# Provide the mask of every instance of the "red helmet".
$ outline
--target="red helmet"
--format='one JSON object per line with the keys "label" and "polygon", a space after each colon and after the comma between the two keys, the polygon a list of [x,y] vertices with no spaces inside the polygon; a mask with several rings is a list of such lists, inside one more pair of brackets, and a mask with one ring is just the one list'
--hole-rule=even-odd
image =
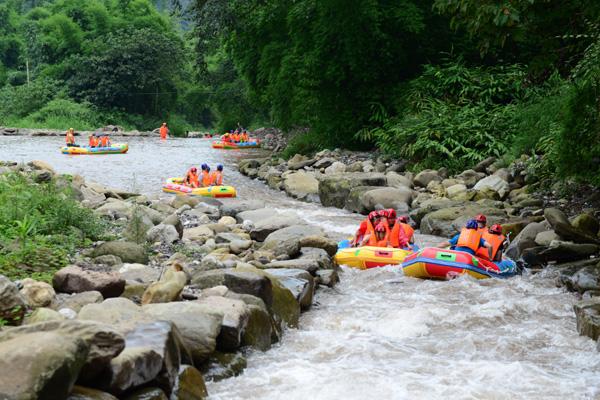
{"label": "red helmet", "polygon": [[373,219],[377,218],[377,211],[371,211],[368,215],[368,219],[371,220],[375,220]]}
{"label": "red helmet", "polygon": [[409,221],[407,216],[403,215],[398,218],[398,221],[402,223],[408,223]]}
{"label": "red helmet", "polygon": [[475,218],[476,222],[480,223],[484,223],[484,225],[487,221],[487,220],[486,216],[482,214],[478,214]]}
{"label": "red helmet", "polygon": [[388,216],[387,214],[387,218],[395,220],[396,218],[396,211],[393,209],[388,209],[387,211],[386,209]]}
{"label": "red helmet", "polygon": [[385,232],[386,228],[385,230],[385,225],[383,223],[380,223],[375,227],[375,231],[378,232]]}
{"label": "red helmet", "polygon": [[388,214],[389,213],[385,210],[380,210],[376,212],[379,217],[386,217],[387,219]]}
{"label": "red helmet", "polygon": [[195,167],[193,167],[189,170],[192,172],[197,172],[197,168]]}
{"label": "red helmet", "polygon": [[502,226],[499,224],[494,224],[489,228],[489,232],[493,234],[498,234],[498,235],[502,234]]}

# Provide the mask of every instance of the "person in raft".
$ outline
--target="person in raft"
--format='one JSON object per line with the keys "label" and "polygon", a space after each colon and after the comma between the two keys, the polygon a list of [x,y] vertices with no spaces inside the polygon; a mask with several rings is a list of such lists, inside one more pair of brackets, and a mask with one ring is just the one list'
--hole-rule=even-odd
{"label": "person in raft", "polygon": [[219,164],[218,164],[215,171],[210,174],[211,178],[210,186],[221,186],[223,182],[223,165]]}
{"label": "person in raft", "polygon": [[359,246],[392,247],[390,232],[387,217],[389,213],[385,210],[379,210],[374,212],[376,217],[371,222],[370,218],[367,223],[367,231],[362,240]]}
{"label": "person in raft", "polygon": [[162,125],[159,130],[161,140],[162,139],[166,139],[168,138],[169,130],[166,122],[163,122]]}
{"label": "person in raft", "polygon": [[65,137],[67,147],[78,147],[75,143],[74,130],[73,128],[69,128],[69,129],[66,133],[66,139]]}
{"label": "person in raft", "polygon": [[368,224],[373,224],[377,216],[377,211],[371,211],[365,219],[360,223],[359,227],[350,243],[351,247],[356,247],[363,242],[364,236],[366,235],[368,228]]}
{"label": "person in raft", "polygon": [[466,252],[475,256],[480,249],[483,248],[487,249],[488,255],[488,259],[491,259],[492,251],[492,245],[482,238],[482,234],[478,229],[478,224],[474,219],[470,219],[466,224],[459,234],[456,235],[448,241],[442,243],[437,247],[444,248],[449,247],[453,250]]}
{"label": "person in raft", "polygon": [[185,185],[192,188],[198,188],[199,186],[199,178],[196,167],[191,167],[186,174],[184,181],[184,185]]}
{"label": "person in raft", "polygon": [[201,165],[201,178],[200,176],[201,181],[200,182],[202,187],[206,187],[210,186],[211,182],[210,167],[206,164],[205,163]]}
{"label": "person in raft", "polygon": [[478,229],[483,235],[486,231],[487,233],[487,226],[486,228],[487,220],[486,216],[482,214],[478,214],[475,218],[476,223],[477,221],[478,227]]}
{"label": "person in raft", "polygon": [[88,144],[90,148],[94,148],[98,147],[100,143],[98,138],[97,138],[95,133],[94,133],[89,136],[89,142]]}
{"label": "person in raft", "polygon": [[106,134],[104,134],[100,136],[99,141],[100,142],[99,146],[102,147],[110,147],[110,145],[111,145],[109,136]]}
{"label": "person in raft", "polygon": [[401,249],[410,250],[409,241],[406,231],[403,225],[396,217],[396,211],[393,209],[385,209],[387,221],[390,231],[390,243],[392,247]]}

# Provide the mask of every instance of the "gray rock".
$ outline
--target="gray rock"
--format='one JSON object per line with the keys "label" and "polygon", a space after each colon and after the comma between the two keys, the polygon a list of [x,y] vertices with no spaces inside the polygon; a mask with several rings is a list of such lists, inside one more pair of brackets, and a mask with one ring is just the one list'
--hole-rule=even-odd
{"label": "gray rock", "polygon": [[460,174],[456,176],[456,178],[462,180],[466,186],[470,188],[474,186],[480,180],[485,177],[485,173],[481,172],[477,172],[473,170],[465,170]]}
{"label": "gray rock", "polygon": [[593,236],[597,236],[600,228],[600,223],[596,218],[589,214],[583,213],[574,218],[571,224],[574,228],[589,235]]}
{"label": "gray rock", "polygon": [[315,235],[318,236],[322,236],[323,232],[321,228],[315,226],[301,225],[293,225],[288,227],[278,230],[268,235],[265,239],[262,249],[273,251],[275,255],[286,254],[290,257],[293,257],[299,253],[300,249],[300,243],[303,237]]}
{"label": "gray rock", "polygon": [[156,269],[143,264],[134,264],[126,263],[121,266],[118,271],[122,278],[128,281],[134,281],[142,283],[150,283],[157,280],[159,277],[160,271]]}
{"label": "gray rock", "polygon": [[576,229],[572,226],[563,212],[555,208],[548,208],[544,210],[544,216],[554,230],[561,238],[578,243],[585,243],[600,244],[600,239],[589,234],[584,231]]}
{"label": "gray rock", "polygon": [[25,299],[19,292],[17,286],[4,276],[0,274],[0,318],[9,322],[9,324],[20,324],[25,313],[27,304]]}
{"label": "gray rock", "polygon": [[317,273],[317,278],[319,283],[326,286],[330,287],[334,287],[340,281],[339,276],[336,270],[318,270]]}
{"label": "gray rock", "polygon": [[506,216],[505,211],[487,207],[476,203],[464,203],[464,205],[455,207],[445,208],[427,214],[421,221],[420,228],[422,233],[447,237],[451,237],[462,229],[468,219],[474,218],[476,215],[481,213],[487,216],[488,220],[488,225],[501,222]]}
{"label": "gray rock", "polygon": [[332,239],[323,236],[313,235],[309,235],[301,238],[299,243],[301,247],[312,248],[316,248],[325,250],[330,257],[334,256],[338,249],[338,245],[336,241]]}
{"label": "gray rock", "polygon": [[86,201],[86,206],[90,208],[96,208],[102,204],[106,199],[106,195],[98,193],[91,189],[86,186],[81,186],[79,189],[83,197],[83,201]]}
{"label": "gray rock", "polygon": [[394,188],[386,187],[388,188],[383,188],[371,190],[364,193],[361,199],[361,203],[365,212],[368,212],[376,209],[376,206],[380,206],[384,208],[392,208],[401,212],[407,212],[411,203],[412,203],[413,193],[411,189],[404,187]]}
{"label": "gray rock", "polygon": [[192,283],[201,289],[210,288],[221,285],[223,285],[235,293],[251,295],[261,299],[269,309],[273,303],[273,291],[271,281],[263,275],[250,271],[245,271],[234,269],[222,269],[205,272],[195,274],[192,278]]}
{"label": "gray rock", "polygon": [[119,266],[123,264],[123,262],[120,257],[113,255],[105,255],[94,258],[94,263],[97,264],[109,266],[114,267]]}
{"label": "gray rock", "polygon": [[271,270],[278,269],[297,269],[309,272],[311,275],[315,275],[317,271],[320,267],[318,260],[307,258],[296,259],[280,261],[276,261],[269,263],[264,267]]}
{"label": "gray rock", "polygon": [[235,217],[238,214],[244,211],[249,211],[264,208],[265,206],[264,201],[258,200],[229,199],[227,199],[227,202],[223,204],[220,208],[221,212],[223,215]]}
{"label": "gray rock", "polygon": [[306,199],[314,197],[318,194],[318,189],[319,183],[313,174],[300,171],[295,173],[289,174],[284,177],[283,186],[284,191],[289,195],[295,198],[302,199]]}
{"label": "gray rock", "polygon": [[54,299],[56,293],[55,292],[52,286],[47,283],[37,281],[27,278],[21,281],[22,287],[20,291],[21,295],[23,296],[30,307],[45,307],[50,305]]}
{"label": "gray rock", "polygon": [[413,182],[415,186],[423,187],[427,187],[431,181],[437,181],[441,183],[442,179],[437,171],[429,169],[427,169],[420,172],[414,177]]}
{"label": "gray rock", "polygon": [[512,259],[518,259],[522,254],[524,250],[537,246],[535,240],[538,234],[547,230],[547,228],[544,224],[540,223],[530,223],[514,238],[508,248],[507,247],[506,255]]}
{"label": "gray rock", "polygon": [[222,323],[220,332],[217,338],[217,345],[220,350],[225,351],[235,351],[241,346],[242,340],[242,334],[249,320],[250,311],[247,305],[243,301],[223,297],[213,296],[202,297],[196,302],[219,314],[223,315]]}
{"label": "gray rock", "polygon": [[143,247],[135,243],[119,241],[113,241],[109,242],[105,242],[96,248],[91,256],[96,257],[104,255],[114,255],[120,257],[123,262],[146,264],[148,263],[148,256]]}
{"label": "gray rock", "polygon": [[297,170],[303,168],[307,166],[313,165],[316,161],[315,159],[310,159],[304,155],[296,154],[289,161],[288,159],[287,165],[288,169],[293,170]]}
{"label": "gray rock", "polygon": [[387,182],[385,175],[378,173],[345,173],[341,174],[334,174],[325,176],[320,179],[319,186],[319,197],[322,204],[327,207],[332,206],[339,208],[343,208],[350,192],[353,187],[360,186],[385,186]]}
{"label": "gray rock", "polygon": [[193,241],[198,241],[203,242],[208,238],[214,236],[215,232],[206,225],[203,225],[189,229],[185,229],[183,235],[183,239],[187,239]]}
{"label": "gray rock", "polygon": [[142,304],[159,303],[171,302],[179,299],[184,287],[187,282],[187,277],[181,266],[177,264],[174,264],[166,268],[159,281],[151,284],[144,292],[141,300]]}
{"label": "gray rock", "polygon": [[324,170],[325,174],[328,175],[338,174],[346,172],[346,166],[345,164],[338,161],[335,161],[335,162]]}
{"label": "gray rock", "polygon": [[538,233],[535,238],[535,243],[539,246],[549,246],[551,242],[556,240],[560,240],[559,236],[552,230],[549,230]]}
{"label": "gray rock", "polygon": [[335,158],[329,157],[324,157],[314,163],[312,166],[316,169],[326,168],[333,164],[333,163],[337,161]]}
{"label": "gray rock", "polygon": [[59,292],[68,293],[78,293],[90,291],[97,291],[101,293],[104,298],[115,297],[120,296],[125,287],[125,281],[116,271],[99,271],[84,269],[78,266],[70,265],[56,272],[52,281],[54,289]]}
{"label": "gray rock", "polygon": [[478,191],[482,191],[488,189],[498,194],[500,199],[504,199],[508,194],[510,190],[509,188],[509,184],[499,176],[495,175],[485,177],[476,183],[473,189]]}
{"label": "gray rock", "polygon": [[172,390],[171,397],[173,399],[181,399],[200,400],[208,397],[208,393],[203,376],[197,369],[190,365],[182,365],[180,368],[176,383]]}
{"label": "gray rock", "polygon": [[229,243],[230,251],[234,254],[239,254],[248,249],[252,247],[253,243],[253,241],[249,240],[234,240]]}
{"label": "gray rock", "polygon": [[178,235],[178,239],[181,239],[183,234],[184,227],[182,222],[178,214],[174,213],[169,216],[162,221],[161,224],[165,225],[172,226],[175,228]]}
{"label": "gray rock", "polygon": [[78,312],[80,311],[82,307],[88,304],[101,303],[104,299],[101,293],[97,291],[87,291],[79,293],[71,294],[65,294],[61,293],[57,295],[53,307],[55,310],[68,309]]}
{"label": "gray rock", "polygon": [[587,336],[596,341],[600,338],[600,298],[594,297],[587,300],[583,300],[574,305],[574,309],[577,322],[577,329],[580,335]]}
{"label": "gray rock", "polygon": [[179,240],[180,236],[174,225],[170,225],[160,224],[149,229],[146,235],[148,242],[152,243],[159,242],[163,244],[172,244]]}
{"label": "gray rock", "polygon": [[289,290],[291,291],[300,305],[302,310],[307,310],[311,307],[313,299],[315,287],[314,277],[308,272],[295,269],[276,268],[274,269],[267,269],[266,272],[277,277],[282,284]]}
{"label": "gray rock", "polygon": [[492,157],[488,157],[477,164],[473,169],[474,171],[481,172],[485,172],[487,168],[493,164],[495,161],[496,163],[496,158]]}
{"label": "gray rock", "polygon": [[302,247],[300,254],[301,254],[299,259],[304,259],[313,260],[317,262],[320,269],[333,269],[333,263],[331,258],[328,253],[324,250],[320,248],[308,247]]}
{"label": "gray rock", "polygon": [[412,181],[406,177],[395,172],[388,172],[386,175],[387,182],[388,186],[396,188],[406,187],[407,188],[412,188]]}

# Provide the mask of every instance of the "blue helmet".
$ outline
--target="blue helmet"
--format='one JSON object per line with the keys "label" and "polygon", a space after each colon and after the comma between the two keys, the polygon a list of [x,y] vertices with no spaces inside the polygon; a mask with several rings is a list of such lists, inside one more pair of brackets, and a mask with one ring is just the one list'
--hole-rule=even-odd
{"label": "blue helmet", "polygon": [[204,163],[201,165],[201,169],[203,170],[206,170],[208,167],[206,163]]}
{"label": "blue helmet", "polygon": [[207,164],[206,167],[207,168],[205,168],[207,172],[210,172],[210,168]]}
{"label": "blue helmet", "polygon": [[466,225],[464,226],[468,229],[478,229],[478,225],[476,221],[474,219],[470,219],[472,220],[467,221]]}
{"label": "blue helmet", "polygon": [[218,171],[222,171],[223,169],[223,165],[219,164],[218,164],[216,168]]}

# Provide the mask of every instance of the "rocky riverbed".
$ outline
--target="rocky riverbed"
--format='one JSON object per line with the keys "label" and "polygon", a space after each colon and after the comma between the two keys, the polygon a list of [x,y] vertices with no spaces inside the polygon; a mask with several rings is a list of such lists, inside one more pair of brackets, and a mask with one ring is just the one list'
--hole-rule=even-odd
{"label": "rocky riverbed", "polygon": [[315,291],[322,285],[332,287],[339,281],[331,257],[336,252],[336,241],[329,239],[320,228],[303,224],[301,220],[275,213],[259,200],[232,200],[224,204],[216,200],[181,197],[159,198],[109,188],[86,181],[80,176],[60,177],[44,161],[26,164],[6,163],[0,172],[18,172],[37,180],[55,179],[68,183],[80,203],[109,222],[115,240],[97,243],[73,256],[72,263],[56,272],[50,284],[27,279],[15,283],[0,275],[0,314],[7,325],[0,332],[0,397],[26,399],[50,398],[93,399],[125,398],[130,399],[166,398],[177,399],[201,399],[207,396],[204,379],[219,380],[242,373],[245,365],[244,349],[266,350],[280,340],[286,328],[298,326],[300,313],[310,309]]}
{"label": "rocky riverbed", "polygon": [[298,154],[286,161],[278,158],[248,159],[239,163],[239,171],[247,176],[265,181],[270,187],[283,191],[292,197],[365,214],[375,209],[394,208],[400,214],[409,215],[413,224],[423,234],[451,237],[460,230],[467,220],[481,213],[488,217],[488,225],[502,223],[504,234],[510,235],[511,243],[505,254],[534,271],[550,266],[561,272],[557,284],[564,285],[586,299],[575,307],[579,332],[598,340],[600,329],[600,276],[600,211],[597,206],[598,191],[586,193],[587,199],[560,198],[534,189],[535,178],[527,171],[527,156],[507,166],[495,158],[489,158],[454,176],[450,176],[446,170],[423,170],[416,173],[405,171],[406,163],[376,154],[325,150],[311,157]]}

